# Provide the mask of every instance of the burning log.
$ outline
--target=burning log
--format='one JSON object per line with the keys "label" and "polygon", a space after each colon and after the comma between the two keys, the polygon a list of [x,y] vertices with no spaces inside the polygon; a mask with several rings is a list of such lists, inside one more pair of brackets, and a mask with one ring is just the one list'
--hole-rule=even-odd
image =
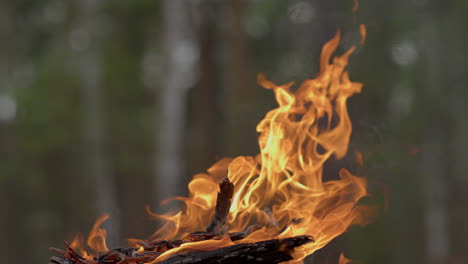
{"label": "burning log", "polygon": [[294,259],[291,256],[292,251],[297,247],[313,241],[313,239],[309,236],[298,236],[296,237],[281,239],[282,240],[276,239],[252,243],[239,244],[210,251],[179,255],[176,255],[157,264],[177,264],[181,263],[188,264],[231,264],[235,263],[258,264],[262,263],[265,264],[278,263]]}
{"label": "burning log", "polygon": [[[51,248],[51,251],[61,256],[52,256],[48,264],[140,264],[152,262],[163,253],[171,249],[177,248],[186,243],[203,241],[213,239],[218,240],[223,238],[222,227],[224,226],[230,207],[234,189],[234,185],[225,177],[220,183],[220,191],[217,197],[217,201],[214,214],[210,223],[206,228],[206,231],[192,232],[184,240],[164,240],[142,241],[136,242],[141,249],[135,248],[125,248],[113,249],[103,254],[98,258],[90,259],[86,259],[73,250],[70,245],[66,243],[66,250]],[[281,239],[275,239],[251,243],[243,243],[207,251],[201,251],[177,254],[159,262],[154,262],[160,264],[200,264],[204,263],[209,264],[254,263],[278,263],[293,259],[291,255],[295,248],[313,241],[312,236],[296,236],[291,238]],[[248,227],[245,231],[230,233],[227,234],[232,242],[243,239],[253,232],[261,227],[257,225],[253,225]],[[296,223],[297,219],[291,222]]]}
{"label": "burning log", "polygon": [[71,247],[67,246],[67,250],[51,249],[52,251],[63,255],[59,257],[55,256],[51,257],[49,264],[139,264],[148,263],[152,261],[158,257],[161,253],[149,251],[138,253],[138,249],[134,248],[114,249],[109,251],[102,255],[98,258],[91,259],[86,259],[75,252]]}
{"label": "burning log", "polygon": [[215,233],[219,233],[221,229],[224,225],[231,206],[231,200],[233,195],[234,189],[234,185],[230,182],[228,178],[224,178],[220,184],[220,192],[218,193],[216,205],[214,215],[210,224],[206,228],[207,232]]}
{"label": "burning log", "polygon": [[[265,264],[278,263],[294,259],[290,255],[296,247],[312,242],[314,240],[309,236],[298,236],[290,238],[269,240],[253,243],[244,243],[209,251],[203,251],[185,254],[181,254],[175,255],[166,260],[155,263],[159,264],[217,264],[248,263]],[[80,256],[69,247],[67,247],[67,251],[53,249],[53,251],[63,254],[61,257],[53,256],[48,264],[139,264],[148,263],[154,261],[161,253],[149,251],[138,253],[137,248],[119,249],[114,249],[107,252],[98,258],[93,260],[88,260]]]}

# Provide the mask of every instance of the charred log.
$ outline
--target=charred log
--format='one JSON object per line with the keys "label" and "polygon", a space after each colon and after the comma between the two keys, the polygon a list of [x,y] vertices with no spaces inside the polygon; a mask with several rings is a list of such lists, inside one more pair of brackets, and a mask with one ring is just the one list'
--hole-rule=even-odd
{"label": "charred log", "polygon": [[[140,247],[143,247],[145,251],[153,251],[162,253],[166,251],[180,246],[185,243],[201,241],[213,239],[221,239],[223,235],[219,234],[214,234],[210,232],[202,231],[190,233],[185,239],[181,240],[151,240],[153,241],[142,240],[135,243]],[[262,227],[258,225],[253,225],[248,227],[245,231],[228,233],[231,241],[237,241],[245,238],[253,232],[260,229]]]}
{"label": "charred log", "polygon": [[[309,236],[299,236],[290,238],[269,240],[253,243],[244,243],[209,251],[202,251],[175,255],[166,260],[155,263],[162,264],[227,264],[242,263],[251,264],[249,263],[264,264],[278,263],[294,259],[291,255],[295,248],[311,242],[314,240]],[[87,260],[80,256],[69,247],[67,247],[67,251],[59,250],[53,250],[63,254],[61,257],[53,256],[48,264],[142,264],[154,261],[160,254],[156,252],[148,251],[137,253],[137,249],[133,248],[123,249],[114,249],[107,252],[96,259],[92,260]]]}
{"label": "charred log", "polygon": [[309,236],[297,236],[280,240],[276,239],[252,243],[239,244],[210,251],[193,253],[180,255],[176,255],[157,264],[176,264],[180,263],[189,264],[227,264],[244,263],[248,264],[252,263],[261,264],[259,263],[267,264],[284,262],[293,259],[291,255],[295,247],[297,247],[313,241],[313,239]]}
{"label": "charred log", "polygon": [[206,227],[206,231],[212,233],[219,234],[220,230],[224,225],[231,206],[231,200],[233,195],[234,189],[234,185],[230,182],[228,178],[224,178],[220,184],[220,192],[218,193],[215,211],[214,215],[210,224]]}
{"label": "charred log", "polygon": [[110,250],[99,257],[91,260],[86,259],[82,257],[75,252],[68,245],[66,251],[63,250],[51,249],[53,252],[63,254],[60,256],[54,256],[50,259],[49,264],[139,264],[148,263],[156,259],[161,253],[149,251],[138,253],[137,249],[133,248],[122,248]]}

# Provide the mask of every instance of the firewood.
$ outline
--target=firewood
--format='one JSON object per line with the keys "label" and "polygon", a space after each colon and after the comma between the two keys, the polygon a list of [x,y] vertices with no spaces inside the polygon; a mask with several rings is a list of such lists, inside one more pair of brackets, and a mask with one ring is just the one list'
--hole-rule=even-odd
{"label": "firewood", "polygon": [[211,223],[206,227],[206,231],[212,233],[218,234],[224,225],[231,206],[231,200],[233,195],[234,189],[234,185],[230,182],[228,178],[224,178],[219,184],[220,188],[220,192],[218,193],[216,205],[215,210]]}
{"label": "firewood", "polygon": [[135,248],[127,248],[123,249],[115,249],[111,250],[100,256],[97,260],[97,264],[127,264],[148,263],[152,261],[158,257],[161,253],[149,251],[138,253]]}
{"label": "firewood", "polygon": [[293,259],[291,255],[294,249],[299,246],[312,242],[314,240],[309,236],[297,236],[291,238],[270,240],[253,243],[249,243],[239,244],[210,251],[198,252],[185,254],[175,255],[166,260],[156,263],[161,264],[178,264],[182,263],[187,264],[233,264],[237,263],[254,264],[267,264],[284,262]]}
{"label": "firewood", "polygon": [[[48,264],[142,264],[152,262],[163,253],[171,249],[179,247],[183,244],[214,239],[221,239],[226,231],[223,232],[223,227],[230,209],[234,189],[234,185],[226,178],[220,182],[220,191],[217,197],[217,201],[214,214],[211,221],[207,226],[205,231],[201,231],[189,233],[184,239],[172,240],[156,240],[148,241],[142,240],[137,242],[138,248],[125,248],[113,249],[91,260],[85,259],[72,249],[69,244],[65,241],[66,250],[51,248],[50,250],[60,256],[52,256]],[[243,243],[208,251],[186,252],[177,254],[157,263],[162,264],[225,264],[244,263],[248,264],[252,263],[261,264],[279,263],[293,259],[291,254],[296,247],[309,243],[313,241],[312,237],[308,236],[298,236],[289,238],[268,240],[252,243]],[[261,228],[259,225],[253,225],[240,232],[227,233],[232,241],[237,241],[245,238],[253,232]],[[292,219],[289,224],[296,224],[300,222],[300,219]],[[279,234],[287,228],[287,224],[277,233]],[[139,247],[143,247],[144,251],[139,253]]]}
{"label": "firewood", "polygon": [[56,256],[51,257],[49,264],[139,264],[148,263],[152,261],[158,257],[161,253],[149,251],[138,253],[137,248],[122,248],[114,249],[110,250],[99,257],[92,260],[85,259],[79,255],[75,252],[67,245],[67,251],[52,249],[51,250],[57,253],[63,254],[60,257]]}
{"label": "firewood", "polygon": [[[214,234],[210,232],[203,231],[199,231],[190,233],[185,239],[181,240],[151,240],[153,241],[142,240],[135,243],[140,247],[143,247],[145,251],[153,251],[163,253],[168,250],[174,248],[178,247],[185,243],[201,241],[212,239],[221,239],[223,234]],[[231,241],[235,241],[243,239],[249,235],[253,232],[260,229],[262,227],[259,225],[251,225],[244,231],[228,233]]]}

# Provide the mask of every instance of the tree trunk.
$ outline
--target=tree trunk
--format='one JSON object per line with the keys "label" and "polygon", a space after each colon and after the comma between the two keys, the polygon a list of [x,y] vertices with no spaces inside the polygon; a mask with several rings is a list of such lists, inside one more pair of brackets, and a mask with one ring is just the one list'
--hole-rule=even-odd
{"label": "tree trunk", "polygon": [[188,139],[190,143],[187,150],[190,156],[188,158],[189,162],[188,173],[190,175],[204,171],[216,161],[216,157],[219,153],[220,130],[221,118],[219,103],[220,87],[219,78],[221,71],[218,61],[219,48],[218,25],[219,9],[217,5],[211,1],[202,1],[194,7],[194,11],[197,15],[195,31],[200,55],[199,60],[197,65],[199,70],[199,80],[196,85],[190,93],[189,105],[190,109],[188,118],[189,132]]}
{"label": "tree trunk", "polygon": [[466,91],[466,60],[468,56],[466,47],[467,39],[463,22],[467,21],[465,17],[459,15],[462,11],[465,4],[461,2],[451,3],[450,13],[446,16],[448,21],[447,26],[448,30],[444,31],[447,35],[445,45],[450,45],[444,49],[448,54],[451,66],[448,70],[447,76],[449,80],[458,80],[453,83],[454,92],[449,98],[452,103],[451,114],[454,124],[450,127],[453,128],[451,139],[452,143],[449,153],[453,155],[449,163],[449,167],[453,169],[450,180],[450,184],[449,200],[453,209],[450,215],[450,225],[457,228],[457,234],[451,241],[453,244],[451,255],[453,259],[449,260],[454,263],[464,263],[468,257],[468,218],[468,194],[465,189],[468,184],[468,124],[466,121],[466,113],[468,113],[468,108],[466,104],[466,97],[468,94]]}
{"label": "tree trunk", "polygon": [[103,90],[101,81],[102,67],[97,46],[95,42],[99,33],[94,29],[98,28],[98,21],[96,15],[98,5],[97,1],[87,0],[79,1],[80,14],[76,24],[78,28],[75,29],[77,33],[76,45],[77,59],[77,69],[80,77],[82,90],[82,110],[84,150],[84,159],[87,176],[95,180],[96,211],[100,215],[107,212],[111,218],[104,224],[108,232],[108,244],[114,245],[120,241],[120,211],[117,200],[116,180],[112,175],[109,154],[105,144],[106,134],[105,124],[106,120],[104,113],[105,108]]}
{"label": "tree trunk", "polygon": [[[15,121],[13,120],[1,120],[0,127],[0,156],[2,168],[0,179],[0,208],[2,208],[0,215],[0,230],[2,230],[2,241],[0,241],[0,256],[4,256],[3,261],[7,263],[17,263],[23,259],[20,257],[21,251],[22,238],[27,236],[24,226],[24,212],[18,208],[24,208],[25,204],[24,185],[20,177],[13,177],[18,173],[16,169],[19,165],[17,157],[17,151],[15,135],[10,123],[3,123],[3,121]],[[0,95],[8,94],[12,79],[11,72],[13,68],[13,57],[18,54],[12,53],[15,38],[10,37],[14,34],[13,17],[13,9],[9,2],[3,0],[0,4],[0,39],[2,39],[0,46]],[[19,229],[13,227],[21,227]]]}
{"label": "tree trunk", "polygon": [[159,127],[157,167],[154,184],[155,198],[156,204],[166,198],[181,194],[180,187],[182,184],[186,166],[184,153],[186,110],[186,99],[187,91],[193,84],[195,77],[195,67],[198,56],[198,49],[193,34],[191,14],[188,2],[184,0],[162,0],[161,6],[164,28],[163,38],[166,57],[165,68],[166,70],[160,84],[159,102],[160,107],[159,112]]}
{"label": "tree trunk", "polygon": [[258,104],[255,103],[257,91],[255,75],[258,73],[252,73],[252,61],[249,52],[249,45],[248,38],[245,28],[246,13],[249,3],[248,1],[228,1],[223,7],[223,18],[225,27],[223,34],[223,55],[226,61],[223,76],[225,111],[225,142],[228,154],[232,156],[246,155],[250,153],[254,155],[258,150],[257,134],[255,130],[257,120],[254,116],[261,114],[258,110]]}
{"label": "tree trunk", "polygon": [[[426,114],[432,118],[426,118],[426,126],[424,130],[422,150],[422,166],[425,209],[426,251],[427,263],[446,263],[449,255],[448,212],[447,204],[448,180],[444,168],[445,163],[442,155],[446,137],[444,135],[441,111]],[[427,15],[423,19],[421,37],[424,41],[421,45],[425,61],[425,73],[427,104],[434,105],[441,103],[441,92],[440,88],[444,86],[440,68],[442,55],[440,37],[437,33],[439,28],[432,16]]]}

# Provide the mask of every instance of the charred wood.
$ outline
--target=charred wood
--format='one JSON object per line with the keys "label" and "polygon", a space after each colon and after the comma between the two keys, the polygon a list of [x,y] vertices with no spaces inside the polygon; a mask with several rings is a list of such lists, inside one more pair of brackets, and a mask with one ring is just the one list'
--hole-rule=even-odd
{"label": "charred wood", "polygon": [[252,243],[239,244],[210,251],[192,253],[188,254],[176,255],[162,262],[156,262],[159,264],[177,264],[181,263],[188,264],[233,264],[238,263],[255,264],[267,264],[284,262],[293,259],[291,255],[296,247],[312,242],[314,240],[309,236],[299,236],[295,237],[282,239],[276,239]]}
{"label": "charred wood", "polygon": [[219,184],[220,188],[220,192],[218,193],[215,211],[214,215],[210,224],[206,227],[206,231],[210,233],[214,233],[216,234],[220,233],[221,229],[224,225],[231,206],[231,200],[233,195],[234,189],[234,185],[230,182],[228,178],[224,178]]}
{"label": "charred wood", "polygon": [[[179,247],[183,244],[214,239],[221,239],[226,233],[223,228],[230,209],[234,189],[234,185],[226,178],[220,182],[220,191],[217,197],[217,201],[214,214],[210,223],[207,227],[205,231],[193,232],[187,235],[184,239],[174,240],[155,240],[149,241],[143,240],[136,242],[137,248],[122,248],[110,250],[99,256],[93,259],[86,259],[73,250],[67,242],[65,242],[66,250],[51,248],[50,250],[59,256],[52,256],[48,264],[142,264],[152,262],[156,259],[163,253],[171,249]],[[291,255],[295,248],[313,241],[312,237],[308,236],[298,236],[289,238],[268,240],[252,243],[243,243],[208,251],[185,252],[174,255],[165,260],[155,263],[164,264],[225,264],[244,263],[248,264],[252,263],[261,264],[279,263],[293,259]],[[232,241],[237,241],[245,238],[255,231],[262,227],[258,225],[253,225],[241,232],[227,233]],[[302,219],[292,219],[288,224],[279,230],[278,234],[285,230],[290,224],[298,224]]]}

